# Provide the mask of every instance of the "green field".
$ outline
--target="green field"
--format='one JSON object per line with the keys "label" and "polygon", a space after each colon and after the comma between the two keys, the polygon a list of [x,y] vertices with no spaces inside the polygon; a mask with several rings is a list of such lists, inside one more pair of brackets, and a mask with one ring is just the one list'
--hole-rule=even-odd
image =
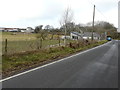
{"label": "green field", "polygon": [[[2,54],[6,53],[5,52],[5,39],[7,39],[7,54],[22,53],[20,52],[30,51],[37,50],[39,45],[40,45],[40,40],[36,38],[36,35],[38,34],[27,34],[19,33],[15,34],[8,32],[3,32],[2,35],[2,40],[0,42],[2,45]],[[48,35],[47,39],[42,41],[42,48],[46,48],[50,46],[50,45],[54,45],[59,44],[59,41],[58,39],[57,41],[57,35],[54,35],[54,39],[52,40],[49,39],[51,36],[52,35]],[[62,39],[60,42],[63,43],[64,43],[64,42]],[[70,42],[73,40],[69,40],[66,42]]]}

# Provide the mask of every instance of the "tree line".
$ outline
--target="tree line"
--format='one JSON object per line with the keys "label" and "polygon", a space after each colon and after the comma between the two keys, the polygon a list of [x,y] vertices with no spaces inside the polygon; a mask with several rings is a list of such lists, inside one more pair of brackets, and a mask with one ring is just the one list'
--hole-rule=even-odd
{"label": "tree line", "polygon": [[[92,32],[92,31],[97,33],[101,35],[106,33],[114,38],[115,38],[119,37],[117,32],[117,28],[112,24],[106,21],[96,21],[94,27],[94,31],[91,29],[93,29],[92,26],[92,22],[89,22],[85,25],[81,24],[77,24],[74,22],[74,18],[73,14],[74,15],[72,10],[70,10],[72,9],[68,7],[64,12],[59,22],[60,26],[59,28],[54,28],[54,27],[50,25],[46,25],[43,30],[43,25],[39,25],[35,27],[35,33],[39,33],[41,35],[39,35],[43,40],[45,36],[46,37],[47,34],[52,34],[52,36],[55,34],[59,35],[63,35],[67,36],[65,35],[70,35],[70,32],[77,32],[81,33],[88,32]],[[51,38],[52,40],[52,37]]]}

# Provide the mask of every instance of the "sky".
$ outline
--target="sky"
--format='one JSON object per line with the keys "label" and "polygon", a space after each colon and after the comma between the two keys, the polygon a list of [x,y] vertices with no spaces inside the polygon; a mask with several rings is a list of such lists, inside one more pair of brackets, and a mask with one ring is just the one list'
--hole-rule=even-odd
{"label": "sky", "polygon": [[59,27],[60,27],[60,23],[59,23],[63,15],[63,14],[67,7],[70,7],[73,12],[74,17],[73,21],[77,24],[81,23],[84,24],[85,24],[92,21],[93,19],[93,5],[96,5],[95,14],[95,21],[106,21],[111,23],[114,24],[115,27],[118,27],[118,1],[120,0],[0,0],[0,27],[20,28],[24,28],[29,27],[35,28],[35,26],[41,25],[45,26],[46,25],[51,25],[56,28]]}

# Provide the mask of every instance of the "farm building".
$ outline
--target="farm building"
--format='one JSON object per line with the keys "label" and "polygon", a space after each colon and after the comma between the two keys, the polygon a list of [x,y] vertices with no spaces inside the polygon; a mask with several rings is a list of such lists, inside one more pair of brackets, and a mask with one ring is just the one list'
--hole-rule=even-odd
{"label": "farm building", "polygon": [[30,27],[24,28],[4,28],[0,27],[0,31],[5,32],[20,32],[29,33],[33,33],[34,31],[35,30]]}
{"label": "farm building", "polygon": [[0,28],[0,31],[5,32],[18,32],[18,28]]}
{"label": "farm building", "polygon": [[[70,35],[71,39],[75,40],[82,39],[91,39],[92,37],[92,32],[87,32],[81,33],[75,32],[71,32]],[[100,39],[100,35],[96,33],[93,33],[93,37],[95,40],[99,40]]]}

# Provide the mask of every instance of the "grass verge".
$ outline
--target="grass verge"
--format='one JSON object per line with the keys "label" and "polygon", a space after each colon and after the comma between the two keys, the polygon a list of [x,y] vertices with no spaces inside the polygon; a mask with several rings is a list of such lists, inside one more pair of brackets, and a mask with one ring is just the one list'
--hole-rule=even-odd
{"label": "grass verge", "polygon": [[92,44],[77,48],[76,49],[68,47],[57,47],[46,49],[42,49],[39,51],[33,51],[25,53],[12,55],[3,56],[2,59],[2,72],[3,78],[7,77],[14,74],[19,73],[21,71],[28,70],[26,69],[34,68],[34,67],[42,65],[52,61],[57,60],[64,57],[69,56],[72,54],[74,54],[74,53],[82,51],[96,46],[103,44],[107,42],[105,39],[104,41],[96,42],[97,43],[92,43]]}

